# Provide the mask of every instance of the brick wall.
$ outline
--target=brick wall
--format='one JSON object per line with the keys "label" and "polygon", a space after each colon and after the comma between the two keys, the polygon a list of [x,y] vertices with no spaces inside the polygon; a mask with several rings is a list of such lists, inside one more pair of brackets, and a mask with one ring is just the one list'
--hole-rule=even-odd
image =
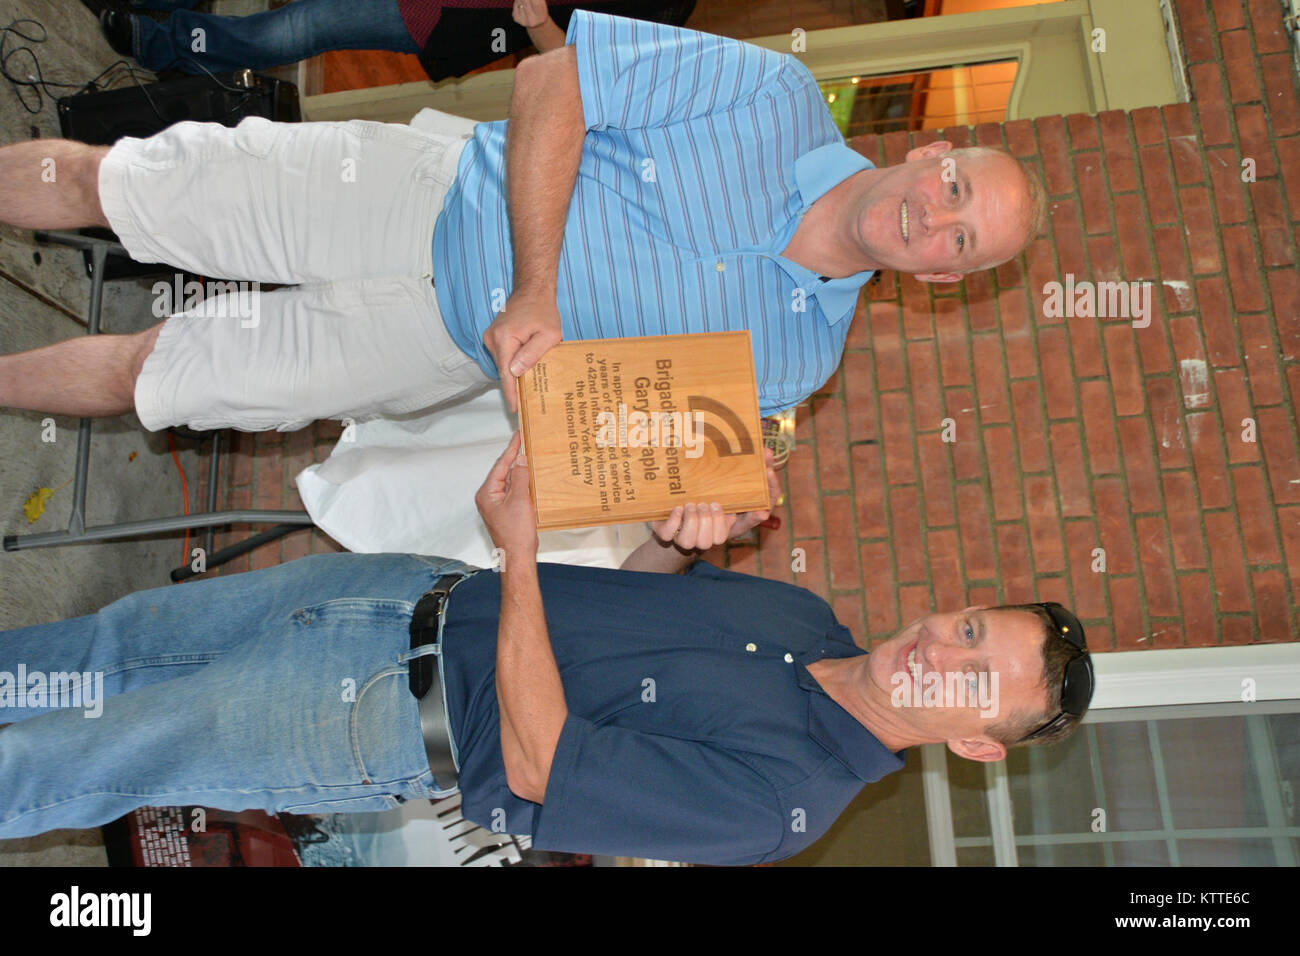
{"label": "brick wall", "polygon": [[[930,286],[890,274],[871,286],[854,319],[843,366],[800,414],[797,450],[789,464],[787,524],[755,548],[731,548],[730,565],[789,580],[790,549],[806,549],[808,568],[799,581],[827,597],[856,635],[884,639],[917,614],[976,603],[1058,600],[1077,609],[1095,648],[1135,649],[1295,640],[1300,578],[1300,470],[1295,417],[1300,394],[1300,279],[1295,262],[1300,226],[1300,127],[1295,76],[1275,0],[1178,3],[1194,99],[1192,104],[949,129],[943,136],[957,143],[1003,145],[1041,173],[1050,196],[1051,226],[1018,260],[952,287]],[[1155,314],[1149,328],[1134,328],[1127,319],[1045,318],[1043,285],[1070,272],[1078,279],[1153,281]],[[902,133],[857,139],[852,145],[877,163],[899,163],[908,148],[939,136]],[[1241,181],[1244,158],[1254,158],[1256,182]],[[955,443],[941,441],[944,418],[955,420]],[[1243,441],[1243,420],[1255,421],[1257,442]],[[1106,573],[1092,571],[1097,548],[1105,549]]]}
{"label": "brick wall", "polygon": [[[222,433],[223,447],[217,506],[221,509],[304,510],[293,480],[301,470],[328,457],[341,432],[340,422],[322,421],[295,432]],[[313,553],[345,550],[321,530],[313,528],[294,532],[266,544],[216,569],[216,573],[232,574],[269,567]],[[204,442],[190,481],[190,511],[205,511],[211,443]],[[214,552],[244,539],[268,526],[235,525],[217,532],[214,538]],[[199,546],[200,535],[191,535],[190,548]]]}
{"label": "brick wall", "polygon": [[[1016,261],[953,286],[931,286],[888,274],[870,287],[854,316],[843,366],[798,414],[797,449],[783,475],[787,493],[782,528],[710,557],[737,569],[798,582],[825,596],[862,644],[881,638],[928,610],[1038,599],[1058,600],[1077,609],[1096,649],[1162,648],[1295,640],[1300,586],[1300,468],[1295,417],[1300,394],[1300,121],[1296,83],[1276,0],[1180,0],[1178,7],[1194,103],[947,130],[953,142],[1004,145],[1040,172],[1051,198],[1051,228]],[[226,470],[226,506],[299,507],[291,476],[327,453],[338,425],[321,423],[300,433],[243,436]],[[1154,320],[1140,330],[1124,319],[1045,318],[1042,288],[1069,273],[1092,280],[1154,281]],[[230,565],[233,572],[337,546],[318,531],[292,535]],[[739,36],[784,31],[789,25],[700,25],[700,16],[757,14],[764,5],[715,3],[699,7],[691,25]],[[876,163],[892,163],[936,134],[889,134],[852,143]],[[1256,182],[1241,182],[1243,158],[1255,159]],[[1242,441],[1242,419],[1255,420],[1258,441]],[[1096,548],[1105,549],[1106,572],[1092,571]],[[955,422],[954,442],[943,442],[943,419]],[[806,570],[790,570],[796,547]]]}

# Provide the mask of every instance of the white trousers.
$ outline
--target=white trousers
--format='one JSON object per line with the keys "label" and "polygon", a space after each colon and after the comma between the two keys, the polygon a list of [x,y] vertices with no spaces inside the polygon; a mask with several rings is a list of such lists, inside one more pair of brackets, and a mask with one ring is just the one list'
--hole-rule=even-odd
{"label": "white trousers", "polygon": [[[293,430],[321,417],[364,420],[423,409],[480,387],[488,380],[476,363],[453,343],[444,326],[432,284],[432,235],[472,123],[427,110],[420,127],[369,122],[280,124],[250,117],[233,129],[207,123],[182,122],[148,139],[122,139],[102,162],[98,190],[109,223],[134,260],[166,263],[213,280],[245,280],[189,310],[165,281],[154,288],[170,307],[169,316],[135,386],[135,408],[149,431],[183,423],[197,429]],[[291,285],[263,292],[259,283]]]}

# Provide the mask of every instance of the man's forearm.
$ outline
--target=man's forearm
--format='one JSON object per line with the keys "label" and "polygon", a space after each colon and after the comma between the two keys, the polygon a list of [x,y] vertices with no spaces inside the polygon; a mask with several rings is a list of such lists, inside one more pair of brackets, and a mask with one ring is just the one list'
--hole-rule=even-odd
{"label": "man's forearm", "polygon": [[517,69],[509,115],[506,152],[508,206],[514,252],[514,292],[554,295],[565,222],[580,162],[585,129],[575,47],[564,46],[552,52],[524,60]]}
{"label": "man's forearm", "polygon": [[568,713],[563,688],[546,626],[535,557],[506,555],[505,569],[501,573],[501,606],[496,662],[496,685],[500,717],[501,744],[509,788],[518,796],[539,804],[543,801],[553,758]]}
{"label": "man's forearm", "polygon": [[546,21],[536,27],[526,29],[532,43],[539,53],[545,53],[565,45],[565,33],[549,16]]}

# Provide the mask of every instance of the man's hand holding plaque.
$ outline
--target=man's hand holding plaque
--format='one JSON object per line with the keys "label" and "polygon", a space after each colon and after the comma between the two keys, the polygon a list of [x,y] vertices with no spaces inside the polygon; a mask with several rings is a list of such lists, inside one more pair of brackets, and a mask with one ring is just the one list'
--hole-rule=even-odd
{"label": "man's hand holding plaque", "polygon": [[561,317],[556,304],[554,293],[535,294],[520,290],[513,293],[484,334],[484,343],[497,365],[503,391],[512,412],[518,412],[517,379],[536,364],[562,337]]}
{"label": "man's hand holding plaque", "polygon": [[[695,503],[676,507],[667,519],[650,524],[651,531],[659,541],[665,544],[671,543],[684,551],[700,550],[704,551],[745,534],[770,517],[770,509],[746,512],[737,515],[727,514],[717,502],[711,503]],[[774,456],[770,448],[765,450],[770,501],[779,501],[780,487],[773,464]]]}
{"label": "man's hand holding plaque", "polygon": [[526,457],[523,452],[521,433],[517,431],[505,450],[495,463],[476,495],[475,502],[493,543],[507,555],[519,560],[535,557],[538,547],[536,518],[529,491],[529,474]]}

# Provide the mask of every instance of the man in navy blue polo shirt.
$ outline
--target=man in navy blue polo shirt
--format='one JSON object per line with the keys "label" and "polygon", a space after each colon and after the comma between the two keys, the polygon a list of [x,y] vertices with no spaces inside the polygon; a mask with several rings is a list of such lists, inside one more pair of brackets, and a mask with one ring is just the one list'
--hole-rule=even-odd
{"label": "man in navy blue polo shirt", "polygon": [[[864,786],[902,767],[906,747],[939,741],[970,760],[999,760],[1014,743],[1060,739],[1086,710],[1093,682],[1078,622],[1061,608],[976,608],[925,616],[867,655],[821,599],[799,587],[693,564],[691,552],[650,540],[619,570],[536,564],[537,529],[516,437],[482,486],[476,501],[505,559],[501,569],[457,579],[444,606],[439,643],[418,644],[408,633],[431,584],[471,570],[455,561],[399,555],[323,554],[267,570],[130,595],[91,616],[0,633],[0,723],[15,722],[0,732],[0,838],[102,824],[139,806],[160,803],[303,813],[372,811],[449,793],[456,769],[465,817],[495,832],[530,833],[537,848],[725,864],[757,863],[786,857],[814,843]],[[733,518],[701,506],[659,528],[688,545]],[[441,700],[412,696],[413,669],[436,653]],[[439,737],[421,731],[427,703],[446,719]],[[438,746],[448,750],[452,770],[430,770]],[[968,681],[973,689],[961,700],[945,696]]]}
{"label": "man in navy blue polo shirt", "polygon": [[234,131],[211,124],[180,124],[146,140],[125,139],[110,149],[47,139],[0,149],[0,220],[23,227],[110,226],[135,258],[179,265],[198,275],[289,284],[284,288],[182,313],[136,335],[86,337],[0,359],[0,404],[74,415],[136,414],[151,431],[170,425],[290,430],[316,418],[369,418],[426,408],[499,378],[513,403],[513,380],[559,340],[750,329],[763,415],[792,407],[824,383],[837,367],[860,289],[877,269],[896,269],[926,281],[951,282],[1016,256],[1039,226],[1045,204],[1035,181],[1009,153],[934,142],[911,150],[903,164],[879,169],[846,145],[810,72],[793,56],[707,34],[579,10],[570,23],[565,47],[523,61],[517,71],[508,121],[476,124],[453,117],[414,127],[360,122],[279,124],[251,118]]}

